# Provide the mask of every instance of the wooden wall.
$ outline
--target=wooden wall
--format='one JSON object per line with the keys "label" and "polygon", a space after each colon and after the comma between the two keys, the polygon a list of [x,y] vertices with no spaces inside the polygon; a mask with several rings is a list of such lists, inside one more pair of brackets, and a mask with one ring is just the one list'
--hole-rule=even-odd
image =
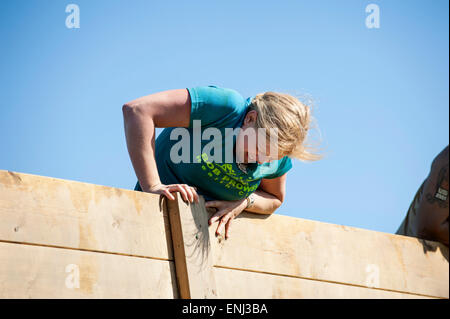
{"label": "wooden wall", "polygon": [[44,177],[0,171],[0,298],[178,298],[176,283],[170,231],[167,214],[160,203],[159,196],[151,194]]}
{"label": "wooden wall", "polygon": [[302,298],[449,298],[449,277],[448,248],[438,243],[401,236],[318,222],[275,214],[267,216],[242,212],[233,222],[231,237],[226,240],[215,236],[216,225],[208,227],[207,221],[212,212],[205,209],[203,197],[199,204],[186,204],[178,193],[176,202],[156,195],[83,183],[4,171],[0,171],[0,298]]}

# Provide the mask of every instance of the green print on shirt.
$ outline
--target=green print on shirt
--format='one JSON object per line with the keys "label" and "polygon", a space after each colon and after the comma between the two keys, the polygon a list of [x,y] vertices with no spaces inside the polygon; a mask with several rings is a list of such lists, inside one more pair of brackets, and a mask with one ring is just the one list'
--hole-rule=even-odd
{"label": "green print on shirt", "polygon": [[197,162],[202,164],[202,159],[204,164],[201,166],[204,171],[207,171],[208,176],[215,182],[221,184],[225,184],[224,186],[227,188],[237,189],[240,196],[246,197],[257,189],[260,183],[253,184],[255,185],[250,185],[249,182],[256,181],[256,179],[250,179],[244,180],[241,176],[237,176],[236,172],[233,169],[231,164],[223,163],[225,164],[218,164],[210,161],[206,153],[202,153],[201,158],[199,154],[197,157]]}
{"label": "green print on shirt", "polygon": [[[190,142],[189,155],[194,154],[194,161],[190,163],[181,162],[177,163],[173,162],[170,155],[172,147],[179,141],[171,140],[170,136],[175,127],[165,128],[155,140],[155,158],[160,179],[163,184],[185,184],[197,187],[199,195],[203,195],[206,201],[213,200],[236,200],[243,199],[256,190],[264,178],[275,178],[285,174],[292,166],[291,161],[287,156],[278,162],[278,167],[266,163],[261,165],[254,163],[248,165],[246,174],[238,168],[234,157],[232,162],[214,160],[206,148],[212,142],[200,139],[201,143],[199,150],[193,147],[193,134],[193,120],[201,120],[201,133],[212,127],[218,128],[221,132],[229,128],[237,129],[242,126],[248,107],[251,103],[252,95],[246,99],[238,92],[232,89],[222,88],[215,86],[199,86],[188,88],[191,99],[191,110],[189,128],[189,133],[192,138]],[[222,150],[222,154],[226,154],[227,146],[222,140],[222,145],[218,148]],[[203,161],[201,153],[206,153]],[[226,136],[222,132],[222,139]],[[234,147],[235,143],[233,138],[233,145],[229,145]],[[217,139],[214,143],[221,140]]]}

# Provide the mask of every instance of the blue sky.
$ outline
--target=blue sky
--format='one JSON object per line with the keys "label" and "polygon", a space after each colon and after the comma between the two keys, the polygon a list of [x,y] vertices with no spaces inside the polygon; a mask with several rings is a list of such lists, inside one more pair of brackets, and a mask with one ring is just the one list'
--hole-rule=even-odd
{"label": "blue sky", "polygon": [[[315,103],[315,116],[321,132],[326,159],[313,163],[296,162],[288,174],[286,200],[276,213],[297,217],[391,233],[399,226],[417,189],[427,175],[433,158],[448,144],[449,122],[449,9],[447,0],[395,1],[330,0],[312,1],[193,1],[57,0],[1,0],[0,5],[0,102],[0,169],[132,189],[136,179],[126,148],[121,107],[123,103],[141,96],[165,90],[203,85],[216,85],[235,89],[245,97],[268,90],[313,96]],[[380,7],[380,29],[367,29],[365,7],[372,2]],[[64,9],[72,2],[80,7],[80,29],[68,29],[65,24],[67,14]]]}

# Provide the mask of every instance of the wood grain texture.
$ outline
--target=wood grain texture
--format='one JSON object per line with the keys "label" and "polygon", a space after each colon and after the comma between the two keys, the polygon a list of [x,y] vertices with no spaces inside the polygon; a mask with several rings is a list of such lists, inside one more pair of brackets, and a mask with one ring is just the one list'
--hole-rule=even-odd
{"label": "wood grain texture", "polygon": [[174,266],[172,261],[157,260],[149,258],[135,257],[77,250],[0,242],[0,298],[170,298],[178,298],[174,273]]}
{"label": "wood grain texture", "polygon": [[6,171],[0,171],[0,241],[19,242],[96,251],[110,252],[168,260],[173,260],[168,217],[164,211],[158,195],[71,181]]}
{"label": "wood grain texture", "polygon": [[[185,203],[178,192],[176,202],[162,196],[83,183],[4,171],[0,171],[0,297],[9,298],[231,298],[409,298],[424,297],[449,298],[449,284],[448,248],[441,244],[413,238],[318,222],[275,214],[263,215],[243,213],[233,220],[230,239],[215,236],[216,224],[208,227],[208,218],[213,212],[204,208],[204,198],[200,196],[200,203]],[[64,286],[67,265],[77,265],[80,270],[80,288],[70,289]]]}
{"label": "wood grain texture", "polygon": [[226,240],[214,236],[215,227],[209,228],[214,260],[214,265],[233,269],[239,269],[340,283],[366,287],[373,287],[389,290],[445,298],[449,298],[449,277],[448,248],[441,244],[407,237],[349,227],[318,222],[274,214],[269,216],[243,213],[233,221],[231,237]]}
{"label": "wood grain texture", "polygon": [[217,296],[213,271],[213,265],[208,227],[208,216],[204,208],[204,200],[202,196],[199,203],[185,203],[179,193],[174,193],[176,200],[166,200],[169,213],[174,254],[178,285],[181,298],[186,299],[195,298],[193,299],[216,298]]}
{"label": "wood grain texture", "polygon": [[214,268],[215,277],[217,282],[218,297],[226,299],[299,299],[372,299],[415,299],[419,298],[430,299],[430,297],[416,295],[355,286],[290,277],[228,269],[218,268]]}

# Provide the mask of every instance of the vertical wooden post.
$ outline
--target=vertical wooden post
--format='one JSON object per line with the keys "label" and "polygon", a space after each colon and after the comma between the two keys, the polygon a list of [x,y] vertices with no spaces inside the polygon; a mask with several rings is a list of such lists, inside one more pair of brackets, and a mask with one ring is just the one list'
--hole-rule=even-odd
{"label": "vertical wooden post", "polygon": [[176,196],[175,200],[164,199],[166,203],[170,222],[171,232],[174,254],[177,281],[179,290],[179,294],[182,299],[206,299],[217,298],[217,293],[214,276],[212,255],[208,227],[208,214],[204,205],[205,203],[201,195],[199,203],[185,203],[178,192],[172,194]]}

